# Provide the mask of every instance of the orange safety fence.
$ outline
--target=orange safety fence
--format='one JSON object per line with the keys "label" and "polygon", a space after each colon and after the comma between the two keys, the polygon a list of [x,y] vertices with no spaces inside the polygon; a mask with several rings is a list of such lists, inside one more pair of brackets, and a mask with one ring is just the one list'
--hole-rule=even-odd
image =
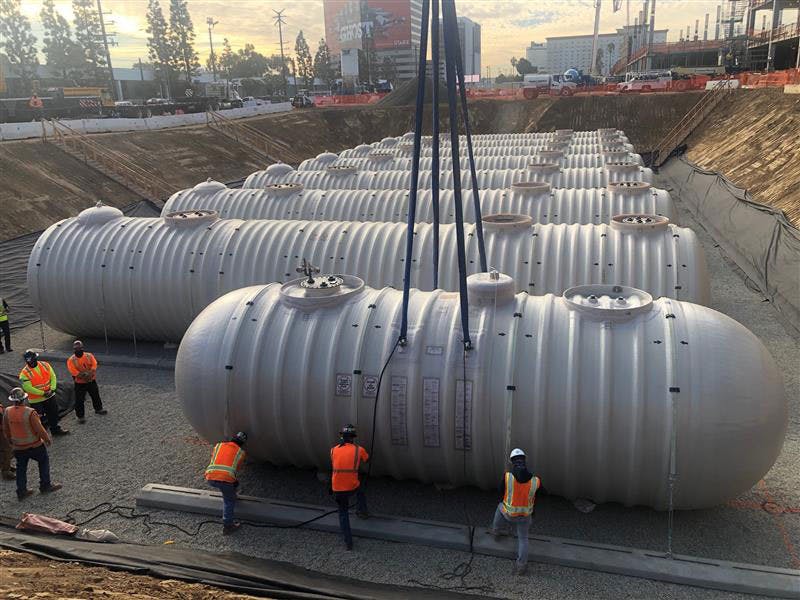
{"label": "orange safety fence", "polygon": [[337,95],[314,96],[313,101],[316,106],[355,105],[370,104],[374,104],[387,95],[387,93],[373,93],[369,94]]}

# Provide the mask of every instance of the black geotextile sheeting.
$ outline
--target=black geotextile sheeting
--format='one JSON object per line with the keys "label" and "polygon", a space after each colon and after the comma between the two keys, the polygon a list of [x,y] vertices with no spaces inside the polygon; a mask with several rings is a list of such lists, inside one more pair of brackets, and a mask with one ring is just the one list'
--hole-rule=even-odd
{"label": "black geotextile sheeting", "polygon": [[[64,382],[59,382],[56,390],[56,400],[59,410],[59,414],[63,417],[74,409],[74,384],[70,381],[65,384]],[[18,372],[12,374],[8,373],[0,373],[0,402],[4,407],[9,406],[8,398],[11,389],[21,386],[18,377]],[[15,353],[19,358],[20,363],[18,368],[22,369],[23,365],[22,352]]]}
{"label": "black geotextile sheeting", "polygon": [[761,292],[780,312],[787,323],[800,333],[800,231],[789,222],[783,212],[754,201],[750,194],[716,172],[703,170],[683,157],[670,159],[660,170],[661,176],[728,255]]}
{"label": "black geotextile sheeting", "polygon": [[459,593],[366,582],[339,576],[323,574],[279,561],[256,558],[236,553],[218,552],[211,553],[175,545],[102,544],[77,540],[70,537],[23,533],[10,527],[0,527],[0,547],[33,554],[48,559],[80,563],[158,577],[212,585],[243,593],[279,599],[353,599],[398,600],[410,598],[437,599],[464,599],[476,597]]}
{"label": "black geotextile sheeting", "polygon": [[[28,294],[27,283],[27,270],[28,258],[37,240],[43,232],[39,231],[16,238],[0,242],[0,298],[5,298],[10,308],[9,319],[11,330],[20,329],[38,321],[38,314],[32,303]],[[143,200],[136,203],[129,205],[122,209],[124,215],[132,217],[159,217],[161,210],[157,205],[147,200]]]}

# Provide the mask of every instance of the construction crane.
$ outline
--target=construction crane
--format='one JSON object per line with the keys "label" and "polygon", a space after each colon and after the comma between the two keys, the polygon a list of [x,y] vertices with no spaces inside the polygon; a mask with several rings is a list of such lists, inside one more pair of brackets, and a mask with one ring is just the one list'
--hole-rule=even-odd
{"label": "construction crane", "polygon": [[[597,55],[599,35],[600,14],[601,10],[602,0],[594,0],[595,16],[591,58],[590,73],[595,76],[601,74],[597,72]],[[616,4],[617,0],[614,0]]]}

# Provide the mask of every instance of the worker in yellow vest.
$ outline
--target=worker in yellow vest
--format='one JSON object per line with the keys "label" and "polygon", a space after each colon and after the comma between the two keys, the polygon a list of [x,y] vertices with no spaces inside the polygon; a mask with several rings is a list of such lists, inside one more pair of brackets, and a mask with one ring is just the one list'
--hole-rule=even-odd
{"label": "worker in yellow vest", "polygon": [[2,340],[0,340],[0,354],[7,352],[12,352],[10,334],[10,325],[8,315],[10,310],[9,306],[4,298],[0,298],[0,333],[4,339],[5,345],[5,349],[3,346]]}
{"label": "worker in yellow vest", "polygon": [[205,478],[211,486],[220,490],[223,500],[223,535],[231,534],[240,528],[241,524],[234,520],[234,513],[237,496],[237,488],[239,484],[237,472],[246,456],[243,448],[247,439],[246,432],[238,432],[227,442],[220,442],[214,446],[210,462],[205,472]]}
{"label": "worker in yellow vest", "polygon": [[528,552],[528,536],[534,510],[535,496],[541,484],[540,479],[531,473],[526,466],[526,457],[523,450],[516,448],[510,454],[511,469],[505,473],[502,485],[504,492],[502,501],[498,504],[494,517],[492,527],[489,531],[493,536],[499,536],[513,525],[516,530],[518,549],[515,572],[518,576],[524,574],[527,568]]}
{"label": "worker in yellow vest", "polygon": [[59,426],[59,414],[56,399],[57,378],[54,370],[48,362],[38,360],[39,356],[34,350],[28,349],[23,355],[26,365],[20,372],[19,377],[22,389],[27,393],[30,406],[38,413],[43,422],[54,436],[65,435],[71,433]]}

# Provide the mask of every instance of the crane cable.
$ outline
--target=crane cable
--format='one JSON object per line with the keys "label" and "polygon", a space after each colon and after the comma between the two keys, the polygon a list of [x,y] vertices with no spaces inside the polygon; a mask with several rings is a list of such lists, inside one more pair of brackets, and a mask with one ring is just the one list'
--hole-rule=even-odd
{"label": "crane cable", "polygon": [[432,7],[431,32],[432,78],[432,126],[431,195],[433,218],[433,289],[439,289],[439,246],[440,206],[439,202],[440,194],[440,182],[439,178],[440,166],[440,142],[439,137],[440,133],[439,114],[439,62],[440,58],[439,37],[439,0],[434,0]]}

